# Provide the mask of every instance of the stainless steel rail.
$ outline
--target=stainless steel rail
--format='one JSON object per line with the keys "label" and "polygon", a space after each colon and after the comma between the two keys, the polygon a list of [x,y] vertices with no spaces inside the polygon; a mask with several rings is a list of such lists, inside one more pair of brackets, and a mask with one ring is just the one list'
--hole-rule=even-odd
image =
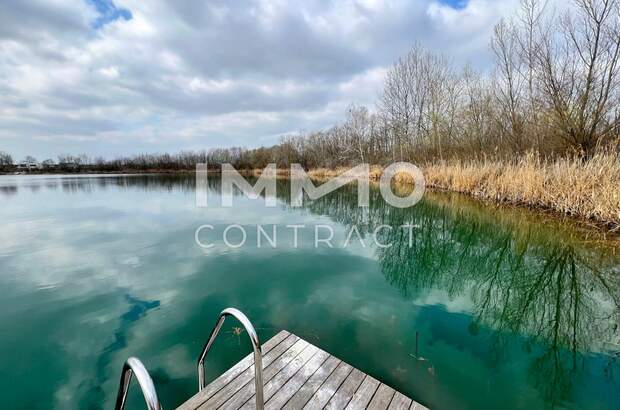
{"label": "stainless steel rail", "polygon": [[128,391],[133,374],[135,374],[143,394],[148,410],[161,410],[161,406],[159,402],[153,382],[147,370],[140,360],[134,357],[130,357],[124,364],[121,376],[119,389],[115,406],[115,410],[123,410],[124,408]]}
{"label": "stainless steel rail", "polygon": [[241,323],[247,332],[252,343],[254,354],[255,379],[256,401],[256,410],[264,410],[263,379],[262,353],[260,341],[256,332],[253,326],[247,317],[240,311],[234,308],[227,308],[221,312],[215,325],[209,337],[208,341],[205,345],[198,361],[199,392],[205,388],[204,361],[227,316],[233,316]]}

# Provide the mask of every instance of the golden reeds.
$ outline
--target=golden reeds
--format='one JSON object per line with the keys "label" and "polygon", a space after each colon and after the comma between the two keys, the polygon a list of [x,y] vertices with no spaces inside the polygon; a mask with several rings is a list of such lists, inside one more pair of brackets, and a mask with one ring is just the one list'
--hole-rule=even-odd
{"label": "golden reeds", "polygon": [[447,162],[426,166],[424,172],[428,186],[469,194],[476,197],[546,209],[591,220],[608,225],[611,229],[618,229],[620,225],[620,156],[617,152],[597,153],[588,162],[577,158],[546,160],[535,154],[529,154],[510,162],[492,161]]}
{"label": "golden reeds", "polygon": [[[605,225],[612,230],[620,230],[620,154],[616,151],[598,152],[590,160],[584,161],[577,157],[547,160],[534,153],[530,153],[512,161],[491,160],[447,161],[423,166],[427,187],[435,188],[458,192],[497,202],[513,204],[548,210],[590,220]],[[309,170],[308,175],[316,180],[334,178],[350,168],[340,167],[335,169],[323,168]],[[370,180],[377,181],[381,178],[383,169],[379,166],[372,166],[370,170]],[[396,183],[408,184],[413,183],[412,178],[407,174],[398,174],[393,178]],[[288,170],[278,170],[278,176],[288,176]],[[260,171],[254,171],[256,175],[260,175]]]}

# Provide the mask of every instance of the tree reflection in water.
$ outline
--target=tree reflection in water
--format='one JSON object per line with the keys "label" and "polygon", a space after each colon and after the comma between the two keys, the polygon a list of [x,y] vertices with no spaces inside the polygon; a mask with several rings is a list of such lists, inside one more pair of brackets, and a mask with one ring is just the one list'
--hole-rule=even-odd
{"label": "tree reflection in water", "polygon": [[[428,192],[422,202],[409,209],[395,209],[383,202],[378,189],[371,189],[370,208],[358,208],[355,186],[340,189],[318,200],[305,202],[305,209],[317,215],[324,215],[348,227],[355,225],[362,235],[369,235],[378,225],[390,225],[393,229],[379,231],[379,240],[393,246],[374,250],[383,274],[388,282],[408,298],[422,297],[434,289],[444,292],[452,299],[464,296],[471,301],[469,332],[475,335],[483,330],[492,334],[491,355],[497,365],[510,360],[508,348],[518,342],[527,354],[529,378],[552,407],[569,397],[573,386],[579,379],[579,371],[589,365],[611,380],[618,370],[620,338],[620,248],[618,239],[607,240],[599,233],[582,230],[566,221],[519,209],[485,205],[459,195]],[[30,185],[52,190],[59,187],[66,192],[113,189],[178,190],[191,194],[195,188],[194,176],[142,176],[78,178],[28,180]],[[0,189],[0,195],[6,199],[25,186],[8,179]],[[289,182],[278,180],[278,197],[286,208],[290,196]],[[220,193],[221,181],[217,178],[208,178],[209,190]],[[415,225],[411,238],[402,225]],[[587,359],[596,356],[601,368]]]}
{"label": "tree reflection in water", "polygon": [[[469,331],[475,334],[482,326],[492,331],[492,355],[497,362],[511,359],[506,356],[507,346],[516,339],[532,359],[529,365],[530,378],[552,407],[569,396],[578,369],[583,366],[587,355],[601,353],[606,362],[602,370],[607,378],[612,378],[619,359],[618,350],[620,314],[620,275],[616,240],[597,240],[595,233],[582,231],[559,220],[516,209],[504,209],[482,205],[457,195],[428,193],[424,201],[411,209],[396,209],[386,204],[375,189],[371,193],[371,205],[367,211],[358,208],[354,189],[344,189],[305,205],[313,213],[325,215],[346,226],[357,225],[359,230],[367,234],[377,226],[384,224],[394,228],[381,230],[379,240],[393,246],[374,250],[387,281],[408,297],[421,296],[434,289],[446,292],[452,299],[466,294],[474,305]],[[406,223],[415,226],[410,239],[408,230],[398,228]]]}

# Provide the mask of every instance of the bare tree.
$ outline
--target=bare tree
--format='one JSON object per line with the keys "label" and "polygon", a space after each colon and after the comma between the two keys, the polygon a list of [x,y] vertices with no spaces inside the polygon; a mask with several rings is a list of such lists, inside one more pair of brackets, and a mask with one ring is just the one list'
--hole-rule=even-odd
{"label": "bare tree", "polygon": [[488,152],[496,148],[497,141],[493,141],[494,117],[494,95],[491,87],[481,76],[470,68],[466,67],[463,74],[463,86],[464,88],[462,105],[460,109],[458,122],[460,127],[460,133],[458,144],[461,151],[465,150],[465,155],[474,156],[478,153]]}
{"label": "bare tree", "polygon": [[524,114],[523,110],[524,84],[522,73],[522,62],[519,55],[517,30],[512,22],[501,21],[495,28],[491,44],[497,63],[495,75],[496,85],[496,102],[498,106],[497,117],[497,123],[501,128],[500,137],[505,137],[514,150],[520,151],[525,148],[524,135]]}
{"label": "bare tree", "polygon": [[550,108],[552,125],[559,133],[560,137],[568,143],[580,149],[586,158],[591,156],[597,145],[617,130],[619,120],[617,107],[620,102],[620,69],[618,65],[620,57],[620,13],[618,0],[575,0],[576,16],[566,13],[559,22],[558,30],[565,34],[560,38],[553,34],[547,34],[538,53],[542,83],[544,87],[546,103]]}
{"label": "bare tree", "polygon": [[351,105],[348,110],[348,115],[344,125],[345,134],[350,141],[347,148],[352,151],[352,160],[364,163],[368,157],[367,152],[369,147],[371,127],[370,124],[370,118],[367,107]]}
{"label": "bare tree", "polygon": [[523,67],[521,73],[524,79],[526,86],[526,95],[524,104],[525,114],[525,128],[526,138],[535,144],[535,147],[540,150],[543,146],[543,131],[540,126],[541,119],[543,111],[543,106],[539,89],[537,70],[537,54],[539,50],[544,31],[546,14],[548,7],[548,0],[522,0],[520,13],[516,16],[520,26],[517,36],[517,40],[519,44],[519,56]]}
{"label": "bare tree", "polygon": [[0,166],[8,166],[13,165],[13,159],[11,155],[5,152],[1,151],[0,152]]}

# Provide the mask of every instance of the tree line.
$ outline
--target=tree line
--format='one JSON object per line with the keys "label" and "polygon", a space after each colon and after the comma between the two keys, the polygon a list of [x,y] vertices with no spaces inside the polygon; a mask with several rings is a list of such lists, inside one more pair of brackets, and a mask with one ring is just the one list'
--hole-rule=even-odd
{"label": "tree line", "polygon": [[[283,168],[297,162],[308,168],[348,166],[358,163],[385,164],[396,161],[410,161],[423,164],[442,160],[491,158],[508,160],[524,153],[534,151],[545,157],[577,155],[587,161],[600,148],[618,147],[620,137],[620,0],[574,0],[563,10],[556,10],[542,0],[522,0],[520,8],[512,18],[502,20],[495,26],[490,44],[495,63],[491,73],[480,73],[468,66],[460,69],[446,56],[416,45],[389,68],[382,93],[373,112],[364,106],[350,105],[343,122],[325,130],[285,136],[275,146],[250,149],[239,147],[215,149],[207,151],[186,151],[174,154],[143,154],[107,160],[102,158],[90,159],[85,155],[59,157],[59,163],[74,163],[105,171],[158,169],[165,170],[192,169],[196,163],[208,163],[215,167],[228,162],[239,168],[262,168],[273,161]],[[0,165],[13,162],[8,154],[0,155]]]}

